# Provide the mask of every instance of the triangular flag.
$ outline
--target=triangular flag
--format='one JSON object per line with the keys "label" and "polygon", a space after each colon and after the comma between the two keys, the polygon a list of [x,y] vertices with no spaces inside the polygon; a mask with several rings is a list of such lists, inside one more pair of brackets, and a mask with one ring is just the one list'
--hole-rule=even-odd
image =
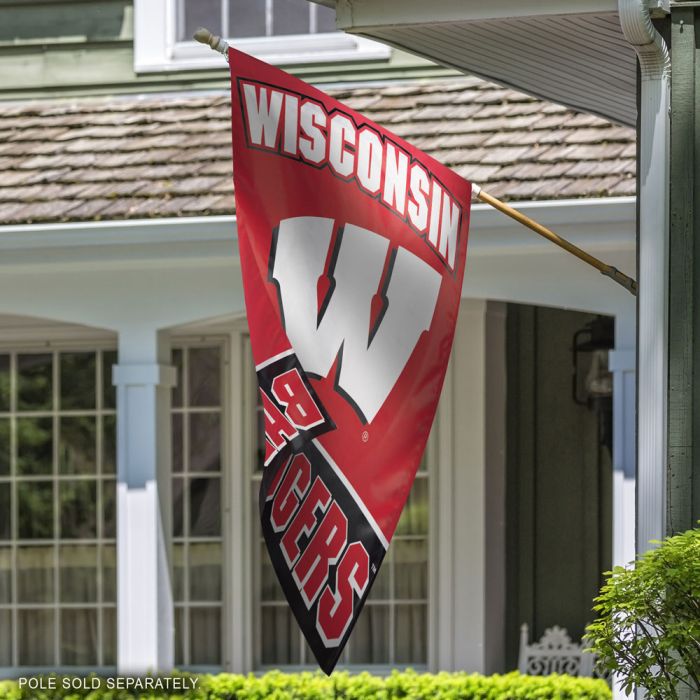
{"label": "triangular flag", "polygon": [[265,418],[265,463],[259,501],[263,533],[273,566],[296,618],[323,671],[332,672],[377,575],[409,493],[429,435],[452,346],[466,256],[471,185],[426,154],[317,89],[237,50],[230,49],[234,171],[240,257],[250,337]]}

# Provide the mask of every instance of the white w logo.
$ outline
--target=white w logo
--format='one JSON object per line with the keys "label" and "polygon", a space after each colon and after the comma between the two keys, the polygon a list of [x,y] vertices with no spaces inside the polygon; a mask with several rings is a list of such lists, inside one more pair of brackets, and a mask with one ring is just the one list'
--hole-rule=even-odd
{"label": "white w logo", "polygon": [[[283,220],[278,228],[272,275],[279,287],[286,332],[304,371],[326,377],[338,355],[342,351],[337,384],[359,411],[366,422],[371,422],[385,401],[410,357],[422,332],[431,325],[442,276],[418,257],[404,248],[398,248],[387,261],[389,240],[374,232],[349,224],[339,234],[340,240],[331,254],[335,259],[328,272],[331,288],[319,314],[318,283],[323,274],[334,229],[334,220],[320,217],[299,217]],[[377,293],[383,297],[383,310],[371,330],[372,300]]]}

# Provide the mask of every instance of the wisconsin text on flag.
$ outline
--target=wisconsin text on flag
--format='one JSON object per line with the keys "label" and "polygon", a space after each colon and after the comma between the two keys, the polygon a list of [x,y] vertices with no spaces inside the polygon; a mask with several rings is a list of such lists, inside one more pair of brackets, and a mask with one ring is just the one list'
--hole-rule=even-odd
{"label": "wisconsin text on flag", "polygon": [[245,106],[246,133],[249,145],[267,149],[318,167],[328,166],[337,177],[354,181],[367,194],[378,199],[393,211],[418,234],[427,236],[427,242],[450,268],[454,268],[461,214],[460,206],[439,181],[395,143],[368,125],[357,126],[350,115],[336,110],[329,113],[321,103],[300,95],[248,81],[240,81],[239,86]]}

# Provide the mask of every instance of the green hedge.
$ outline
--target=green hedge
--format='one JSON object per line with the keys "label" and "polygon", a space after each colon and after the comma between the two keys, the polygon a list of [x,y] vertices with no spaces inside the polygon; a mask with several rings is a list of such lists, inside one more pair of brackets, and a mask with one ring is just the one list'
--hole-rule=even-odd
{"label": "green hedge", "polygon": [[[343,672],[335,672],[330,678],[318,673],[285,674],[274,671],[258,677],[227,674],[212,676],[199,676],[196,690],[178,694],[101,689],[95,690],[61,690],[63,677],[53,676],[59,690],[21,690],[15,681],[0,682],[0,700],[166,700],[317,700],[560,700],[611,700],[611,691],[602,680],[553,675],[548,677],[524,676],[516,672],[503,675],[484,676],[462,673],[419,674],[412,671],[396,672],[385,678],[364,673],[353,675]],[[184,674],[178,674],[182,678],[192,678]]]}

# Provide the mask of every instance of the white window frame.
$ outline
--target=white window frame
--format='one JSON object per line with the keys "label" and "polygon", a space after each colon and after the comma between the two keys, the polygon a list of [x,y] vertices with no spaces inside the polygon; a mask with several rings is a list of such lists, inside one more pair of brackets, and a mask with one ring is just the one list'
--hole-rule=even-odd
{"label": "white window frame", "polygon": [[[207,47],[192,41],[177,41],[177,0],[134,0],[134,69],[136,73],[145,73],[190,70],[201,70],[222,68],[222,58]],[[236,47],[266,62],[277,65],[287,65],[347,61],[387,60],[391,54],[391,49],[385,45],[366,38],[340,32],[238,39],[230,43]]]}

